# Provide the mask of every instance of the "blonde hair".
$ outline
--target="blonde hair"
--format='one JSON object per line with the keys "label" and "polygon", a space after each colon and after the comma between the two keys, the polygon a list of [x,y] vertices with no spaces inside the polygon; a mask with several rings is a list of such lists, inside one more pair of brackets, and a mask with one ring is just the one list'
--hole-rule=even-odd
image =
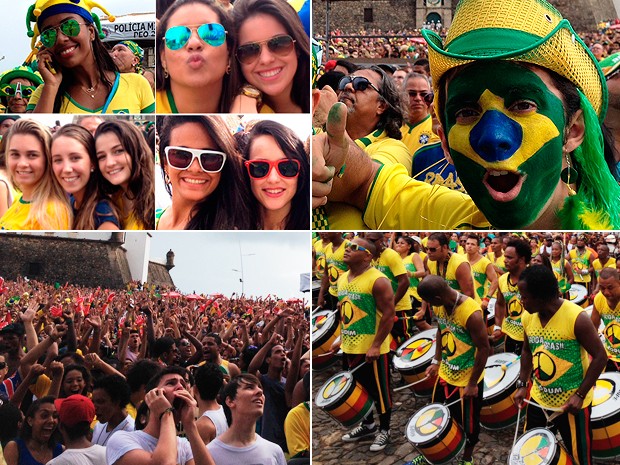
{"label": "blonde hair", "polygon": [[[7,152],[9,151],[12,136],[19,134],[32,135],[40,142],[43,150],[45,169],[43,176],[33,191],[30,210],[26,222],[39,225],[39,229],[50,230],[68,229],[71,225],[73,215],[71,207],[65,194],[52,172],[51,163],[51,149],[52,135],[50,130],[40,122],[32,119],[18,119],[7,134],[6,144]],[[20,187],[13,177],[13,173],[9,169],[9,177],[12,184],[22,191]],[[53,208],[48,210],[50,203]],[[52,215],[47,211],[51,209]],[[67,219],[68,223],[63,222]]]}

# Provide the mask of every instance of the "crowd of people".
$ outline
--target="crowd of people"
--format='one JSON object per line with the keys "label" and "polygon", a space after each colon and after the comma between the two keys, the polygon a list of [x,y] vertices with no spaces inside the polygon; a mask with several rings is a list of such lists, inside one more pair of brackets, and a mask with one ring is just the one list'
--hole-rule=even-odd
{"label": "crowd of people", "polygon": [[[620,226],[619,191],[620,90],[618,86],[620,55],[614,54],[601,62],[556,9],[548,3],[541,5],[547,16],[536,14],[537,1],[531,7],[513,2],[499,12],[487,0],[461,1],[448,31],[420,30],[426,49],[425,57],[397,65],[381,62],[380,57],[366,60],[330,59],[316,70],[313,124],[316,134],[313,138],[313,187],[314,229],[509,229],[616,229]],[[490,39],[482,36],[495,29],[525,37],[529,33],[531,40],[494,42],[507,36],[500,34]],[[506,96],[517,87],[522,90],[516,106]],[[531,98],[541,91],[545,101]],[[396,41],[411,40],[403,37],[388,39]],[[469,95],[474,87],[477,96]]]}
{"label": "crowd of people", "polygon": [[171,289],[131,281],[123,290],[96,289],[64,283],[49,284],[21,277],[14,281],[0,280],[0,434],[0,463],[11,465],[89,463],[93,465],[139,463],[219,464],[254,463],[309,463],[310,433],[309,410],[309,318],[303,301],[294,299],[285,302],[272,295],[262,297],[183,294]]}
{"label": "crowd of people", "polygon": [[[349,233],[321,232],[315,238],[313,249],[316,277],[322,282],[316,304],[323,309],[336,309],[340,332],[326,353],[342,352],[343,366],[368,393],[379,416],[378,425],[370,412],[356,427],[342,436],[342,442],[355,442],[371,438],[370,452],[382,451],[390,443],[393,381],[396,359],[418,331],[437,329],[429,352],[433,355],[420,382],[430,378],[433,382],[432,405],[447,404],[452,416],[463,429],[466,438],[460,464],[471,465],[480,430],[480,415],[485,387],[483,383],[485,365],[490,354],[501,352],[511,353],[519,357],[520,370],[515,393],[515,406],[525,409],[526,424],[521,434],[542,426],[559,432],[570,454],[578,464],[591,464],[593,451],[601,457],[610,452],[592,444],[592,388],[603,370],[616,372],[620,370],[615,329],[620,322],[620,252],[617,235],[605,232],[577,233],[534,232],[530,233],[382,232]],[[430,451],[420,442],[419,454],[411,463],[417,465],[434,463],[433,453],[456,457],[458,450]],[[583,299],[574,292],[574,285],[584,288]],[[425,347],[413,344],[415,350]],[[428,418],[438,418],[429,412]]]}
{"label": "crowd of people", "polygon": [[74,123],[60,125],[59,120],[52,129],[36,117],[21,117],[17,115],[3,115],[0,119],[0,228],[7,230],[43,230],[154,229],[154,154],[155,128],[152,120],[140,119],[134,121],[120,117],[74,116]]}

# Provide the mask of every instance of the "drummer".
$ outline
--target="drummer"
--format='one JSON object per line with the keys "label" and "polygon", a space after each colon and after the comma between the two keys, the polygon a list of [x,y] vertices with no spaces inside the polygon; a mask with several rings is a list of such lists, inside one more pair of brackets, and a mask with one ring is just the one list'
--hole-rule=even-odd
{"label": "drummer", "polygon": [[620,275],[615,268],[606,267],[601,270],[598,281],[599,291],[594,298],[594,300],[591,318],[595,328],[599,328],[602,319],[605,328],[603,332],[605,336],[604,343],[608,358],[606,371],[620,371],[619,367],[620,357],[620,346],[617,342],[619,338],[616,334],[620,333]]}
{"label": "drummer", "polygon": [[[471,298],[450,287],[442,277],[430,275],[424,278],[418,288],[419,295],[432,305],[438,320],[436,354],[425,374],[433,379],[438,376],[433,395],[433,402],[451,403],[460,398],[458,403],[449,406],[451,414],[463,429],[466,437],[466,444],[460,465],[472,465],[473,450],[478,440],[480,428],[480,410],[482,406],[484,369],[490,350],[483,314],[479,304]],[[427,464],[426,458],[418,456],[411,462],[415,465]]]}
{"label": "drummer", "polygon": [[521,360],[521,369],[514,400],[517,407],[522,408],[527,394],[528,383],[532,380],[531,397],[539,406],[528,404],[526,418],[525,430],[548,426],[548,418],[558,410],[563,411],[551,423],[559,431],[566,446],[571,448],[571,453],[578,465],[589,465],[592,459],[591,454],[592,432],[590,421],[594,384],[605,366],[607,356],[594,326],[582,308],[571,302],[560,298],[557,280],[553,272],[544,266],[536,265],[525,269],[519,279],[518,286],[525,311],[522,320],[525,335]]}
{"label": "drummer", "polygon": [[342,437],[343,442],[354,442],[374,435],[374,441],[370,448],[372,452],[383,450],[389,442],[392,399],[390,383],[389,354],[391,339],[390,332],[394,323],[394,293],[389,279],[372,265],[373,258],[378,256],[375,244],[362,238],[355,238],[352,242],[346,241],[343,259],[349,270],[343,273],[337,281],[339,306],[341,317],[341,337],[345,368],[353,369],[363,364],[360,368],[353,372],[354,379],[364,387],[375,402],[375,407],[379,415],[379,428],[375,424],[372,412],[355,428]]}
{"label": "drummer", "polygon": [[610,256],[610,251],[608,245],[602,242],[597,244],[596,250],[599,257],[592,262],[593,274],[593,284],[594,286],[591,295],[592,303],[594,298],[599,291],[598,280],[602,269],[608,267],[615,268],[615,258]]}
{"label": "drummer", "polygon": [[504,253],[506,267],[508,272],[500,276],[495,309],[496,324],[493,336],[497,341],[504,333],[506,336],[505,351],[520,355],[523,343],[523,331],[521,320],[523,308],[517,284],[520,276],[531,260],[531,248],[526,241],[518,239],[512,239],[508,243]]}

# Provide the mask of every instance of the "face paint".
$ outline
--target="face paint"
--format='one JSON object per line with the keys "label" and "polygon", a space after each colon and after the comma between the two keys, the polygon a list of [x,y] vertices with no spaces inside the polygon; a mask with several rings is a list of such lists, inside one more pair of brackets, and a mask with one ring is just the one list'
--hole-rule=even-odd
{"label": "face paint", "polygon": [[[498,61],[491,63],[477,63],[465,68],[448,83],[445,113],[446,131],[453,161],[464,186],[476,204],[494,226],[502,228],[526,227],[536,219],[558,185],[562,164],[562,136],[565,124],[563,102],[549,88],[536,72],[514,63]],[[545,71],[537,68],[537,72],[548,75]]]}

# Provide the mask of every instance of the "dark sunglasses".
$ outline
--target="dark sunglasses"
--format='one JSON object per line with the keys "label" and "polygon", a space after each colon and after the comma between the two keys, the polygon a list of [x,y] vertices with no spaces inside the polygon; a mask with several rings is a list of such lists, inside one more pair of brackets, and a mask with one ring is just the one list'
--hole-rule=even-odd
{"label": "dark sunglasses", "polygon": [[372,256],[372,252],[366,248],[356,243],[350,241],[346,241],[345,246],[345,248],[348,248],[353,251],[361,251],[366,252]]}
{"label": "dark sunglasses", "polygon": [[81,23],[74,19],[67,19],[57,26],[46,29],[41,32],[40,36],[42,44],[47,48],[51,48],[56,42],[59,29],[66,37],[75,37],[79,35],[80,31],[80,26],[89,23]]}
{"label": "dark sunglasses", "polygon": [[433,92],[419,91],[412,90],[408,90],[407,92],[410,98],[411,97],[415,97],[419,95],[425,102],[426,103],[430,105],[433,101],[434,96]]}
{"label": "dark sunglasses", "polygon": [[164,151],[168,162],[171,167],[180,170],[185,170],[190,167],[194,159],[198,159],[199,165],[204,172],[211,173],[216,173],[222,170],[226,160],[226,153],[208,149],[192,149],[183,147],[169,146],[164,149]]}
{"label": "dark sunglasses", "polygon": [[0,94],[10,97],[14,97],[15,95],[20,94],[22,98],[29,98],[32,94],[36,88],[35,86],[28,86],[21,83],[15,84],[8,84],[1,88],[0,89]]}
{"label": "dark sunglasses", "polygon": [[262,46],[266,44],[270,52],[280,56],[288,55],[293,49],[295,41],[290,35],[279,35],[264,41],[248,43],[238,47],[235,54],[239,62],[243,64],[250,64],[256,60],[260,55],[262,50]]}
{"label": "dark sunglasses", "polygon": [[427,247],[427,251],[432,253],[436,252],[439,248],[433,247]]}
{"label": "dark sunglasses", "polygon": [[261,179],[269,175],[269,174],[274,167],[276,168],[279,175],[286,178],[293,178],[298,176],[300,169],[300,161],[293,159],[282,159],[277,161],[263,160],[249,160],[244,162],[245,165],[248,171],[249,176],[253,179]]}
{"label": "dark sunglasses", "polygon": [[6,362],[0,362],[0,370],[2,370],[6,368],[7,364]]}
{"label": "dark sunglasses", "polygon": [[359,76],[350,75],[342,77],[338,84],[338,90],[340,91],[344,90],[347,85],[351,83],[354,91],[365,91],[370,87],[374,90],[381,95],[381,93],[377,87],[365,77]]}
{"label": "dark sunglasses", "polygon": [[171,50],[178,50],[184,47],[191,37],[193,31],[196,30],[199,38],[204,42],[214,47],[220,46],[225,42],[227,32],[221,24],[217,23],[206,23],[201,25],[185,26],[174,26],[168,29],[165,34],[165,45]]}

